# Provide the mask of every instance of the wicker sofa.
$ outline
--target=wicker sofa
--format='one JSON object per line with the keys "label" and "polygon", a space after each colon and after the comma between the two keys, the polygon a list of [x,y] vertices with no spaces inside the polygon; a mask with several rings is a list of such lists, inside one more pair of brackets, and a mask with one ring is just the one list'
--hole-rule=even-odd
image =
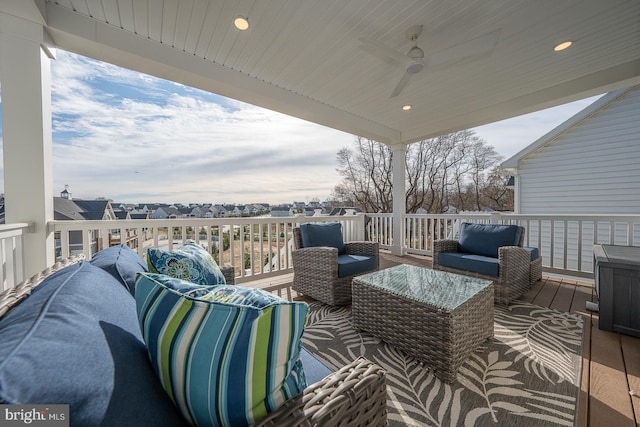
{"label": "wicker sofa", "polygon": [[[84,426],[101,425],[134,426],[184,426],[188,425],[161,385],[152,368],[136,319],[136,303],[128,287],[142,265],[123,265],[119,260],[113,265],[93,265],[80,255],[58,263],[19,285],[0,293],[0,390],[0,403],[45,404],[70,404],[70,425]],[[254,425],[263,426],[386,425],[386,396],[385,373],[381,368],[362,357],[333,373],[304,350],[301,357],[309,385],[302,393],[292,398]],[[228,282],[233,283],[233,268],[225,268],[224,272]],[[324,372],[329,375],[317,377]]]}
{"label": "wicker sofa", "polygon": [[533,262],[531,250],[523,248],[523,243],[525,232],[524,227],[513,225],[462,223],[458,240],[447,239],[434,241],[433,254],[433,269],[468,275],[494,281],[495,297],[495,303],[509,304],[530,289],[533,276],[537,274],[537,269],[533,271],[532,267],[542,263],[538,255]]}
{"label": "wicker sofa", "polygon": [[[342,241],[341,225],[337,223],[309,223],[293,229],[294,239],[294,248],[292,256],[294,275],[292,287],[296,291],[329,305],[336,306],[350,304],[352,299],[352,280],[356,275],[379,269],[379,244],[375,242],[355,241],[346,243]],[[322,236],[314,242],[305,241],[304,226],[309,228],[314,226]]]}

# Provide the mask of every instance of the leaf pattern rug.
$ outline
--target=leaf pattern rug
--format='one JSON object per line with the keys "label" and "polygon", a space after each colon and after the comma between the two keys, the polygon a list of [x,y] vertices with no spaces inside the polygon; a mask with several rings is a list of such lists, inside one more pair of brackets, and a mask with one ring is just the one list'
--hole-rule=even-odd
{"label": "leaf pattern rug", "polygon": [[495,306],[495,336],[485,342],[462,366],[454,383],[448,385],[435,377],[427,366],[368,333],[353,329],[350,307],[333,307],[313,301],[303,337],[303,345],[330,368],[337,369],[362,355],[387,370],[388,418],[390,426],[575,426],[577,402],[580,388],[583,321],[579,315],[560,312],[524,303],[513,304],[508,307]]}

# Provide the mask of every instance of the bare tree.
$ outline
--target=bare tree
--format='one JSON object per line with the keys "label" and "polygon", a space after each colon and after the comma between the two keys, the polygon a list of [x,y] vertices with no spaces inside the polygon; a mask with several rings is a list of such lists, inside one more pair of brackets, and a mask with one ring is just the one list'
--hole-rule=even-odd
{"label": "bare tree", "polygon": [[339,151],[337,157],[339,166],[337,170],[343,178],[342,183],[334,189],[334,196],[339,199],[351,198],[362,210],[370,212],[389,212],[392,205],[392,185],[391,152],[386,145],[359,137],[357,137],[355,143],[355,152],[346,148]]}
{"label": "bare tree", "polygon": [[474,190],[474,203],[477,210],[482,210],[482,200],[481,194],[482,190],[485,185],[485,174],[490,168],[495,166],[502,158],[495,150],[493,147],[488,145],[482,140],[477,139],[471,147],[469,159],[470,167],[470,177],[472,181]]}
{"label": "bare tree", "polygon": [[[419,208],[423,208],[430,212],[445,212],[449,205],[454,205],[460,210],[481,208],[485,200],[492,199],[491,205],[503,205],[507,199],[506,194],[499,194],[500,184],[492,168],[496,167],[500,157],[495,150],[471,131],[465,130],[418,142],[408,145],[406,153],[406,186],[405,203],[408,212],[414,212]],[[389,147],[377,142],[358,137],[355,141],[355,149],[345,148],[339,151],[337,157],[339,166],[337,170],[342,177],[341,183],[335,187],[333,197],[339,200],[351,200],[364,211],[373,212],[392,212],[392,153]],[[491,191],[491,197],[483,195],[483,191]],[[491,176],[493,181],[487,182]]]}
{"label": "bare tree", "polygon": [[482,194],[485,201],[485,204],[493,209],[501,211],[514,209],[514,192],[506,185],[510,176],[499,168],[498,166],[494,166],[489,173],[482,190]]}

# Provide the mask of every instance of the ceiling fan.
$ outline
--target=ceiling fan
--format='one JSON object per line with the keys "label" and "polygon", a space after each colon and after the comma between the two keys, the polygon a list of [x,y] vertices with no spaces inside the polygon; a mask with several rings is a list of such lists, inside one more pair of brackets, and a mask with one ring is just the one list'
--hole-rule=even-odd
{"label": "ceiling fan", "polygon": [[453,65],[476,60],[491,53],[497,43],[500,33],[499,29],[470,40],[465,41],[425,56],[424,50],[418,46],[418,39],[422,33],[423,29],[422,25],[415,25],[406,30],[406,38],[414,44],[406,54],[404,54],[388,47],[383,43],[377,40],[369,38],[360,38],[361,48],[390,64],[404,68],[405,72],[391,94],[390,99],[398,96],[410,81],[413,76],[421,72],[426,68],[431,71],[440,70]]}

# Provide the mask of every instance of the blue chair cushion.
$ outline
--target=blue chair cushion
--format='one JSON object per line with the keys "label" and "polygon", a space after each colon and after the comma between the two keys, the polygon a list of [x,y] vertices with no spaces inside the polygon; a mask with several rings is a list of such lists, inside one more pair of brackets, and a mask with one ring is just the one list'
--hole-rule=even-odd
{"label": "blue chair cushion", "polygon": [[503,246],[517,246],[520,238],[521,230],[518,226],[512,225],[462,223],[460,232],[459,247],[461,252],[480,255],[497,258],[498,256],[498,249]]}
{"label": "blue chair cushion", "polygon": [[538,248],[532,247],[524,247],[522,248],[528,251],[529,251],[531,261],[537,260],[536,259],[540,256]]}
{"label": "blue chair cushion", "polygon": [[358,255],[345,255],[338,255],[338,277],[345,277],[373,270],[376,268],[376,261],[375,257]]}
{"label": "blue chair cushion", "polygon": [[0,322],[0,402],[11,404],[70,404],[70,421],[72,426],[148,426],[183,426],[188,425],[164,391],[153,370],[139,329],[134,298],[112,275],[88,262],[83,262],[65,268],[49,276],[22,302],[11,310]]}
{"label": "blue chair cushion", "polygon": [[148,268],[144,261],[134,250],[123,244],[107,248],[94,254],[90,262],[93,265],[101,268],[106,271],[123,284],[132,295],[134,295],[136,274],[140,272],[148,272]]}
{"label": "blue chair cushion", "polygon": [[301,237],[303,246],[303,248],[325,246],[337,248],[339,254],[345,254],[345,247],[342,234],[342,225],[339,223],[305,223],[300,226]]}
{"label": "blue chair cushion", "polygon": [[148,273],[138,274],[135,291],[140,328],[148,349],[150,360],[165,390],[191,424],[202,426],[247,426],[255,423],[306,388],[306,378],[300,358],[301,341],[309,306],[303,302],[291,302],[259,289],[228,285],[200,285],[163,275]]}
{"label": "blue chair cushion", "polygon": [[302,363],[304,371],[304,374],[309,385],[313,384],[323,379],[327,376],[334,372],[317,359],[303,347],[300,353],[300,359]]}
{"label": "blue chair cushion", "polygon": [[163,274],[176,278],[203,285],[213,285],[226,283],[224,276],[213,257],[202,247],[192,240],[187,240],[185,244],[177,249],[171,250],[160,248],[147,248],[147,262],[150,272],[154,273]]}
{"label": "blue chair cushion", "polygon": [[471,254],[459,253],[440,253],[439,255],[438,262],[440,265],[465,271],[469,271],[481,274],[498,277],[499,273],[499,259],[497,258]]}

